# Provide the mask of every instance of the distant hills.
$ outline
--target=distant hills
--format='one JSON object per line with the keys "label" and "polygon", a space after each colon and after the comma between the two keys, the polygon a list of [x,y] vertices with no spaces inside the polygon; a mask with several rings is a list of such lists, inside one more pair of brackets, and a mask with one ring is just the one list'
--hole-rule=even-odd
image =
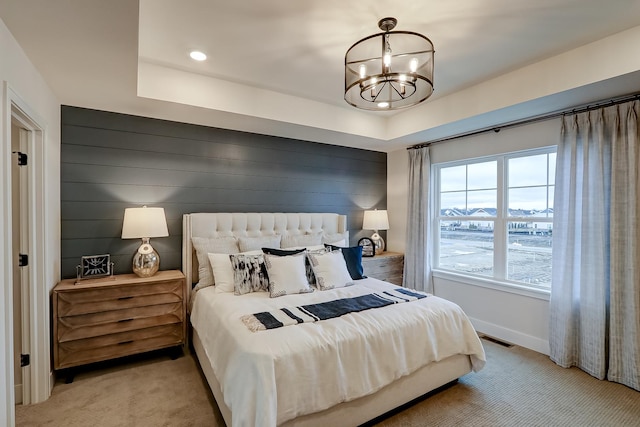
{"label": "distant hills", "polygon": [[[441,209],[441,216],[448,217],[458,217],[462,216],[473,217],[495,217],[497,213],[497,208],[476,208],[470,209],[448,208],[446,209]],[[541,210],[510,209],[507,210],[510,217],[543,217],[545,218],[553,216],[553,208]]]}

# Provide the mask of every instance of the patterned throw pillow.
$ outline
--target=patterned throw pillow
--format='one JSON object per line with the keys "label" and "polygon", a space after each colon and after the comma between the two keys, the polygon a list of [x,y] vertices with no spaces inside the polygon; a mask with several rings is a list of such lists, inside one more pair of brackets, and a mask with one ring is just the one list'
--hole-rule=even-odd
{"label": "patterned throw pillow", "polygon": [[252,292],[267,291],[269,287],[269,283],[264,261],[264,257],[262,254],[256,255],[251,255],[235,254],[237,255],[229,255],[234,272],[234,295],[241,295]]}
{"label": "patterned throw pillow", "polygon": [[[305,261],[305,267],[307,279],[311,286],[316,287],[316,278],[313,270],[310,263],[309,257],[307,257]],[[325,247],[311,250],[307,250],[307,254],[323,254],[327,252],[327,250]]]}
{"label": "patterned throw pillow", "polygon": [[365,278],[362,263],[362,252],[363,248],[362,246],[348,247],[340,247],[335,245],[325,244],[326,247],[330,250],[341,250],[342,254],[344,258],[350,275],[352,279],[357,280]]}
{"label": "patterned throw pillow", "polygon": [[321,254],[307,254],[316,279],[316,285],[319,290],[326,290],[353,285],[352,279],[347,268],[345,260],[340,251],[331,251]]}
{"label": "patterned throw pillow", "polygon": [[269,287],[270,297],[273,298],[292,294],[307,293],[315,291],[310,286],[307,280],[305,272],[305,253],[300,253],[292,255],[282,256],[264,254],[265,264],[269,279]]}
{"label": "patterned throw pillow", "polygon": [[[285,256],[292,255],[304,252],[311,253],[325,253],[327,249],[322,244],[317,246],[312,246],[313,249],[307,250],[303,248],[297,249],[288,249],[266,248],[262,248],[263,253],[278,256]],[[313,271],[309,262],[308,258],[305,258],[305,268],[307,280],[311,286],[315,287],[316,280]]]}

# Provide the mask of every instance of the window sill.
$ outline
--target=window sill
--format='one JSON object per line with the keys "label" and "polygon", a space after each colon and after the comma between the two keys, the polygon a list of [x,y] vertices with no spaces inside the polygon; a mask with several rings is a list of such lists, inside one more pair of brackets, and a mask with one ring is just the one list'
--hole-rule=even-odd
{"label": "window sill", "polygon": [[500,291],[506,292],[538,299],[549,301],[550,297],[550,290],[540,289],[525,286],[512,283],[499,281],[494,279],[469,276],[449,271],[433,269],[432,273],[434,278],[449,280],[468,285],[477,286]]}

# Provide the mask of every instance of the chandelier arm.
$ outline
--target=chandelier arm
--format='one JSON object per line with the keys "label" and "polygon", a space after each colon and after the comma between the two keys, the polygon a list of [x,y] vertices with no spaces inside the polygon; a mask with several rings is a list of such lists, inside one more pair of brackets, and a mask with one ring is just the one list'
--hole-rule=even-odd
{"label": "chandelier arm", "polygon": [[[407,95],[409,96],[405,96],[392,84],[391,83],[391,87],[402,100],[406,99],[412,95],[413,94]],[[415,93],[415,90],[414,91]]]}
{"label": "chandelier arm", "polygon": [[384,89],[387,84],[387,82],[384,82],[380,88],[376,93],[376,96],[370,101],[373,103],[377,102],[378,98],[382,93]]}

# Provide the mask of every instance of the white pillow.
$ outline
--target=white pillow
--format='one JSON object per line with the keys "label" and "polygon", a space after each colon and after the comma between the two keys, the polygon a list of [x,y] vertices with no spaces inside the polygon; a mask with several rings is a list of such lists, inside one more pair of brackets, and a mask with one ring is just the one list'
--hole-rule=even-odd
{"label": "white pillow", "polygon": [[256,250],[259,250],[264,247],[271,248],[279,248],[280,246],[282,235],[269,235],[271,236],[247,237],[238,237],[238,243],[240,252],[244,252]]}
{"label": "white pillow", "polygon": [[353,282],[348,270],[345,260],[340,250],[328,251],[324,253],[307,253],[308,258],[316,280],[316,287],[320,290],[326,290],[353,285]]}
{"label": "white pillow", "polygon": [[334,242],[328,243],[330,242],[326,242],[326,244],[328,244],[339,247],[346,247],[347,245],[346,240],[342,239]]}
{"label": "white pillow", "polygon": [[281,244],[281,248],[285,248],[304,247],[322,245],[322,231],[318,232],[304,234],[286,235],[282,237]]}
{"label": "white pillow", "polygon": [[329,234],[323,234],[322,243],[331,244],[337,246],[348,246],[348,242],[347,238],[348,232],[343,233]]}
{"label": "white pillow", "polygon": [[271,298],[279,297],[284,295],[314,292],[307,280],[305,265],[305,260],[306,256],[304,252],[302,253],[285,256],[279,256],[267,254],[264,255],[266,269],[269,280],[269,290]]}
{"label": "white pillow", "polygon": [[229,254],[208,253],[208,256],[212,270],[215,283],[215,293],[234,292],[234,274]]}
{"label": "white pillow", "polygon": [[[215,283],[215,293],[219,293],[234,292],[234,285],[235,281],[234,276],[234,271],[229,254],[209,253],[208,256],[212,270]],[[261,251],[249,251],[241,254],[245,255],[256,255],[261,253]]]}
{"label": "white pillow", "polygon": [[199,288],[214,285],[215,281],[208,256],[209,253],[214,253],[235,254],[239,252],[238,243],[235,237],[222,237],[216,238],[192,237],[192,241],[196,254],[198,262],[198,274],[199,280],[198,284]]}

